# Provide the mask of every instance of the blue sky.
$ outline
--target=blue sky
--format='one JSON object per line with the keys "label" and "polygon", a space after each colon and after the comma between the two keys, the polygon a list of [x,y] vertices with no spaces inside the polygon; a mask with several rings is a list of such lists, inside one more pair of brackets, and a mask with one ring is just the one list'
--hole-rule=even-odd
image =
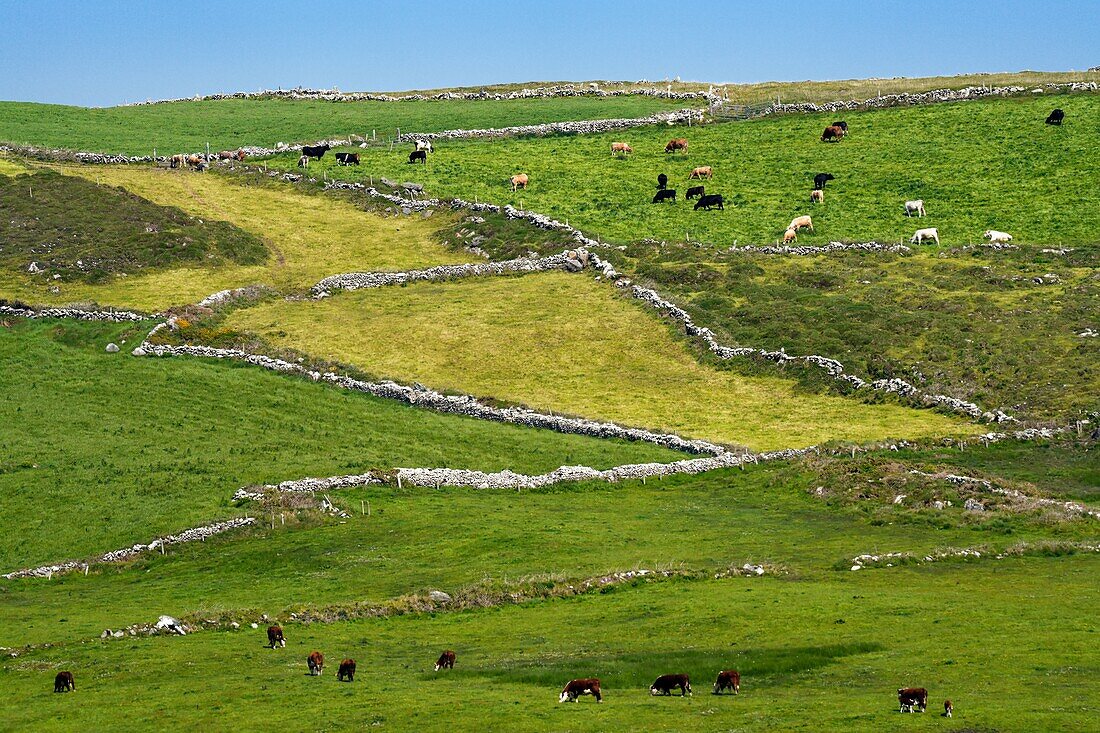
{"label": "blue sky", "polygon": [[932,75],[984,71],[1083,69],[1100,64],[1100,0],[917,0],[873,2],[862,0],[685,2],[681,0],[613,2],[562,0],[554,2],[471,0],[464,2],[351,2],[344,0],[240,2],[232,1],[0,0],[0,99],[98,105],[216,92],[293,86],[338,87],[345,90],[397,90],[531,80],[675,78],[730,82]]}

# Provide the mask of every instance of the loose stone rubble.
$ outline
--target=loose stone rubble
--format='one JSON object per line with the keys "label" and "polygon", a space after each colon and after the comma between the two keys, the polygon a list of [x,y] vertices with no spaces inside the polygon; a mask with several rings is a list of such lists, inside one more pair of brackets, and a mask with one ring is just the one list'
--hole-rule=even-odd
{"label": "loose stone rubble", "polygon": [[908,552],[896,552],[873,554],[861,554],[851,559],[851,572],[867,568],[882,568],[903,565],[913,565],[960,559],[1004,559],[1053,550],[1070,553],[1100,552],[1100,544],[1081,542],[1067,542],[1065,543],[1023,543],[999,552],[981,548],[952,548],[936,551],[923,555],[918,555]]}
{"label": "loose stone rubble", "polygon": [[[1094,510],[1080,503],[1032,496],[1015,489],[1009,489],[997,486],[990,480],[974,477],[951,474],[935,474],[913,469],[909,473],[927,478],[938,479],[954,484],[981,488],[988,493],[1008,498],[1018,508],[1024,509],[1041,508],[1051,508],[1072,516],[1085,516],[1100,520],[1100,510]],[[976,499],[968,498],[964,505],[967,510],[976,511],[985,511],[986,507]]]}

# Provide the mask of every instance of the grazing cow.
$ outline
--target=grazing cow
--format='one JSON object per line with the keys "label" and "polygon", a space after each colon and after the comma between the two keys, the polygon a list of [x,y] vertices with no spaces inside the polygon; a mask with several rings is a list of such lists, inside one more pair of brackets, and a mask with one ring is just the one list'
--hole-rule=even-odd
{"label": "grazing cow", "polygon": [[933,240],[938,246],[940,242],[937,228],[924,228],[916,231],[909,241],[915,244],[919,244],[926,240]]}
{"label": "grazing cow", "polygon": [[229,160],[234,158],[238,154],[234,151],[220,151],[217,155],[218,158],[222,160]]}
{"label": "grazing cow", "polygon": [[275,625],[271,625],[267,630],[268,641],[272,649],[277,647],[284,648],[286,644],[284,635],[281,626]]}
{"label": "grazing cow", "polygon": [[185,163],[186,159],[184,155],[180,154],[176,154],[171,156],[170,161],[170,168],[175,169],[183,167]]}
{"label": "grazing cow", "polygon": [[705,178],[709,180],[713,177],[712,166],[701,166],[693,169],[688,179],[700,179]]}
{"label": "grazing cow", "polygon": [[337,675],[339,681],[344,681],[346,677],[348,682],[353,682],[356,670],[356,663],[354,659],[347,658],[340,663]]}
{"label": "grazing cow", "polygon": [[665,190],[667,187],[668,176],[663,173],[658,175],[657,179],[658,183],[657,188],[659,190]]}
{"label": "grazing cow", "polygon": [[685,199],[689,200],[696,197],[702,196],[705,192],[705,186],[695,186],[693,187],[689,187],[686,194]]}
{"label": "grazing cow", "polygon": [[327,144],[316,146],[303,146],[301,150],[303,155],[312,158],[321,159],[326,151],[330,150],[332,148]]}
{"label": "grazing cow", "polygon": [[708,194],[701,196],[694,206],[694,210],[704,209],[709,210],[715,206],[720,210],[724,210],[724,203],[722,195],[718,194]]}
{"label": "grazing cow", "polygon": [[511,176],[510,182],[512,191],[515,192],[520,188],[526,189],[529,181],[529,175],[522,173]]}
{"label": "grazing cow", "polygon": [[334,155],[340,165],[348,166],[353,165],[360,166],[360,153],[338,152],[334,154]]}
{"label": "grazing cow", "polygon": [[324,663],[324,655],[318,651],[312,651],[307,658],[307,663],[310,676],[318,676],[322,674]]}
{"label": "grazing cow", "polygon": [[236,157],[238,161],[244,161],[246,157],[246,152],[242,149],[238,149],[237,154],[236,152]]}
{"label": "grazing cow", "polygon": [[581,695],[591,695],[595,697],[597,703],[602,702],[602,697],[599,678],[584,678],[582,679],[574,679],[567,683],[560,694],[559,702],[576,702]]}
{"label": "grazing cow", "polygon": [[834,121],[831,126],[839,128],[843,130],[846,135],[848,132],[848,126],[846,121]]}
{"label": "grazing cow", "polygon": [[827,126],[824,130],[821,136],[821,141],[839,141],[844,137],[845,133],[842,127],[834,126]]}
{"label": "grazing cow", "polygon": [[632,153],[633,151],[632,147],[628,144],[623,142],[611,142],[611,154],[614,155],[619,153],[626,154]]}
{"label": "grazing cow", "polygon": [[304,168],[308,167],[309,157],[305,155],[301,155],[297,162],[298,167]]}
{"label": "grazing cow", "polygon": [[907,712],[912,713],[915,705],[920,712],[925,713],[928,694],[926,688],[902,688],[898,690],[898,696],[900,712]]}
{"label": "grazing cow", "polygon": [[674,203],[676,200],[676,189],[666,189],[664,190],[658,190],[652,200],[652,203],[659,203],[666,200]]}
{"label": "grazing cow", "polygon": [[740,680],[739,672],[735,670],[724,670],[719,672],[713,687],[713,694],[719,694],[728,689],[733,691],[733,694],[739,694]]}
{"label": "grazing cow", "polygon": [[446,650],[440,656],[435,666],[435,671],[439,671],[441,669],[453,669],[454,667],[456,656],[454,651]]}
{"label": "grazing cow", "polygon": [[650,687],[650,692],[651,696],[662,695],[670,696],[673,689],[680,689],[682,696],[691,695],[691,688],[688,674],[668,674],[659,676]]}
{"label": "grazing cow", "polygon": [[943,717],[949,718],[953,717],[953,704],[949,699],[944,701],[944,710]]}
{"label": "grazing cow", "polygon": [[815,189],[811,191],[810,198],[811,202],[816,203],[824,203],[824,193],[823,189]]}
{"label": "grazing cow", "polygon": [[669,153],[677,151],[684,153],[686,153],[688,149],[688,139],[680,138],[670,140],[666,145],[664,151],[665,153]]}
{"label": "grazing cow", "polygon": [[193,154],[186,157],[186,161],[188,165],[194,168],[198,168],[200,166],[205,162],[205,158],[200,155]]}
{"label": "grazing cow", "polygon": [[827,173],[819,173],[814,176],[814,188],[817,189],[823,190],[827,182],[827,181],[834,180],[834,175]]}
{"label": "grazing cow", "polygon": [[925,216],[924,200],[911,200],[904,202],[904,206],[907,217],[908,217],[915,213],[920,217]]}
{"label": "grazing cow", "polygon": [[989,239],[990,243],[1007,243],[1013,239],[1012,235],[1008,234],[1009,233],[993,230],[986,230],[983,235],[983,238]]}
{"label": "grazing cow", "polygon": [[430,153],[434,152],[434,150],[431,141],[423,140],[416,140],[415,143],[415,151],[424,151]]}
{"label": "grazing cow", "polygon": [[60,671],[55,678],[54,692],[57,693],[71,691],[75,691],[74,675],[69,671]]}
{"label": "grazing cow", "polygon": [[408,163],[411,164],[415,164],[418,160],[426,165],[427,151],[423,150],[415,150],[409,154]]}
{"label": "grazing cow", "polygon": [[793,229],[796,231],[801,228],[805,227],[810,229],[810,231],[814,231],[812,220],[808,214],[794,218],[788,226],[788,229]]}
{"label": "grazing cow", "polygon": [[783,238],[783,243],[786,244],[797,241],[796,238],[796,229],[790,228],[785,231]]}
{"label": "grazing cow", "polygon": [[1061,125],[1065,115],[1063,110],[1059,108],[1055,108],[1048,116],[1045,122],[1050,125]]}

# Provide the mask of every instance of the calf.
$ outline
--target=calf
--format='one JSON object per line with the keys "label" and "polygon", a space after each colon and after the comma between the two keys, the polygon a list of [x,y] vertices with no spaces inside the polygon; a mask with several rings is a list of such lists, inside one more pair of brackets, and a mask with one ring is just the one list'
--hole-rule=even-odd
{"label": "calf", "polygon": [[810,229],[810,231],[814,231],[812,220],[808,214],[794,218],[788,226],[788,229],[793,229],[796,231],[801,228],[805,227]]}
{"label": "calf", "polygon": [[284,635],[281,626],[273,625],[267,629],[268,640],[271,648],[273,649],[277,647],[284,648],[286,644]]}
{"label": "calf", "polygon": [[426,165],[427,151],[423,150],[414,150],[409,154],[408,163],[410,164],[414,164],[419,161]]}
{"label": "calf", "polygon": [[55,678],[54,692],[57,693],[71,691],[75,691],[74,675],[69,671],[60,671]]}
{"label": "calf", "polygon": [[718,194],[708,194],[701,196],[694,206],[694,210],[704,209],[709,210],[715,206],[720,210],[724,210],[724,204],[722,195]]}
{"label": "calf", "polygon": [[320,159],[325,155],[323,154],[332,148],[327,144],[322,145],[314,146],[303,146],[301,150],[303,155],[309,158],[315,158]]}
{"label": "calf", "polygon": [[520,188],[526,189],[529,181],[529,175],[522,173],[511,176],[510,182],[512,191],[515,192]]}
{"label": "calf", "polygon": [[650,687],[650,692],[651,696],[662,695],[670,696],[673,689],[680,689],[682,696],[686,696],[691,694],[691,688],[688,674],[669,674],[659,676]]}
{"label": "calf", "polygon": [[670,140],[666,145],[664,151],[665,153],[669,153],[677,151],[684,153],[686,153],[688,149],[688,140],[682,138]]}
{"label": "calf", "polygon": [[324,655],[318,651],[312,651],[307,658],[307,663],[310,676],[318,676],[322,674],[324,663]]}
{"label": "calf", "polygon": [[916,231],[909,241],[915,244],[919,244],[925,240],[932,240],[939,246],[940,242],[937,228],[924,228]]}
{"label": "calf", "polygon": [[305,155],[301,155],[297,162],[298,167],[304,168],[308,167],[309,157]]}
{"label": "calf", "polygon": [[915,213],[920,217],[925,216],[924,200],[911,200],[904,202],[904,206],[907,217],[908,217]]}
{"label": "calf", "polygon": [[827,181],[834,180],[834,175],[827,173],[819,173],[814,176],[814,189],[824,189]]}
{"label": "calf", "polygon": [[907,712],[912,713],[915,705],[920,712],[925,713],[928,694],[926,688],[902,688],[898,690],[898,696],[900,712]]}
{"label": "calf", "polygon": [[359,166],[360,164],[360,153],[338,152],[334,154],[339,164],[346,166],[354,165]]}
{"label": "calf", "polygon": [[1055,108],[1048,116],[1045,122],[1050,125],[1061,125],[1065,115],[1063,110],[1059,108]]}
{"label": "calf", "polygon": [[844,137],[845,132],[842,128],[835,126],[827,126],[824,130],[821,136],[821,141],[839,141]]}
{"label": "calf", "polygon": [[783,243],[786,244],[796,241],[796,230],[792,228],[788,228],[785,232],[783,238]]}
{"label": "calf", "polygon": [[705,178],[709,180],[713,177],[712,166],[701,166],[693,169],[688,179],[700,179]]}
{"label": "calf", "polygon": [[713,687],[713,694],[719,694],[728,689],[733,691],[733,694],[739,694],[740,680],[739,672],[735,670],[724,670],[719,672]]}
{"label": "calf", "polygon": [[560,693],[559,702],[576,702],[581,695],[591,695],[595,697],[597,703],[602,702],[602,697],[599,678],[583,678],[570,680]]}
{"label": "calf", "polygon": [[652,203],[659,203],[667,200],[673,202],[676,200],[676,189],[665,189],[663,190],[658,190],[652,200]]}
{"label": "calf", "polygon": [[685,199],[690,200],[693,198],[702,196],[705,192],[705,186],[695,186],[693,187],[689,187],[686,194]]}
{"label": "calf", "polygon": [[821,189],[815,189],[811,191],[810,198],[811,202],[816,203],[824,203],[824,191]]}
{"label": "calf", "polygon": [[986,230],[983,234],[983,238],[989,239],[990,243],[1007,243],[1013,239],[1012,235],[1008,234],[1009,233],[993,230]]}
{"label": "calf", "polygon": [[659,190],[665,190],[667,187],[667,183],[668,179],[667,175],[662,173],[658,175],[657,179],[658,183],[657,188]]}
{"label": "calf", "polygon": [[352,659],[348,658],[341,661],[337,675],[339,681],[345,681],[345,677],[348,682],[353,682],[356,669],[356,662]]}
{"label": "calf", "polygon": [[632,153],[633,151],[632,147],[628,144],[623,142],[611,142],[611,154],[613,155],[621,153],[624,154]]}
{"label": "calf", "polygon": [[944,705],[944,711],[943,716],[949,718],[953,717],[953,703],[949,700],[945,700]]}
{"label": "calf", "polygon": [[440,656],[435,666],[435,671],[439,671],[441,669],[453,669],[454,667],[456,656],[454,651],[446,650]]}

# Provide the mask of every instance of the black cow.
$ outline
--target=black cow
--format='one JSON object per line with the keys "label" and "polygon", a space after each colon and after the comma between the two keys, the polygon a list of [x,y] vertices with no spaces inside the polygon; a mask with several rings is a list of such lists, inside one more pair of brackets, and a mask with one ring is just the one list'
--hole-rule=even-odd
{"label": "black cow", "polygon": [[56,674],[54,692],[57,693],[71,691],[75,690],[74,675],[69,671],[62,671]]}
{"label": "black cow", "polygon": [[658,677],[650,687],[650,694],[654,696],[661,695],[670,696],[673,689],[679,689],[681,692],[681,696],[687,696],[692,694],[689,678],[687,674],[666,674]]}
{"label": "black cow", "polygon": [[1046,124],[1055,125],[1061,125],[1065,115],[1063,109],[1057,108],[1050,113],[1046,119]]}
{"label": "black cow", "polygon": [[360,153],[338,152],[334,154],[339,164],[346,166],[355,165],[360,165]]}
{"label": "black cow", "polygon": [[708,210],[715,206],[720,210],[724,210],[724,203],[722,195],[718,194],[707,194],[702,196],[701,196],[694,206],[694,210],[698,210],[701,208]]}
{"label": "black cow", "polygon": [[838,127],[844,130],[847,135],[848,131],[848,126],[846,121],[837,121],[832,123],[832,126]]}
{"label": "black cow", "polygon": [[418,160],[426,165],[427,153],[425,150],[415,150],[409,154],[408,163],[413,164]]}
{"label": "black cow", "polygon": [[834,175],[827,173],[819,173],[814,176],[814,189],[823,190],[827,182],[827,181],[834,180]]}
{"label": "black cow", "polygon": [[667,183],[668,179],[667,175],[662,173],[658,175],[657,179],[658,183],[657,188],[659,190],[665,190],[667,187]]}
{"label": "black cow", "polygon": [[663,189],[657,191],[656,195],[652,198],[652,203],[659,203],[668,200],[675,203],[676,197],[676,189]]}
{"label": "black cow", "polygon": [[689,200],[693,198],[701,196],[705,194],[704,186],[695,186],[693,187],[689,187],[685,196],[685,200]]}
{"label": "black cow", "polygon": [[337,673],[338,681],[342,681],[346,678],[348,682],[353,682],[357,666],[355,660],[348,658],[341,662]]}
{"label": "black cow", "polygon": [[322,145],[314,146],[302,146],[302,154],[308,158],[315,158],[320,159],[325,155],[323,154],[332,148],[327,143]]}

